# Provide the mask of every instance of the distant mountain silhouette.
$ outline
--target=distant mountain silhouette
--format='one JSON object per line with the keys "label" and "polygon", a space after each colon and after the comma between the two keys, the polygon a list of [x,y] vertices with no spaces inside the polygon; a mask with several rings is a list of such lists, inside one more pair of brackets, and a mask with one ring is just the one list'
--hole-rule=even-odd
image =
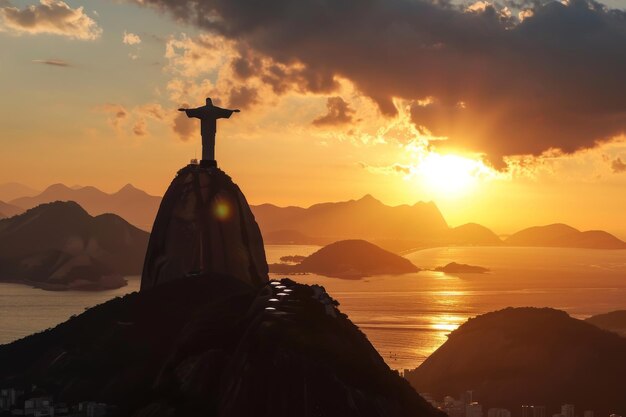
{"label": "distant mountain silhouette", "polygon": [[328,417],[446,417],[443,413],[434,409],[410,387],[409,383],[389,368],[361,331],[343,314],[322,287],[301,285],[287,279],[280,281],[281,289],[268,283],[259,290],[231,277],[215,275],[174,280],[152,289],[118,298],[93,308],[52,329],[0,347],[0,386],[30,388],[33,384],[55,396],[55,400],[73,403],[88,400],[117,405],[118,416],[261,417],[323,416]]}
{"label": "distant mountain silhouette", "polygon": [[345,239],[364,239],[375,242],[379,240],[386,242],[385,246],[392,245],[405,249],[439,240],[448,231],[448,227],[442,215],[434,203],[417,203],[413,205],[388,206],[368,195],[360,199],[343,202],[316,204],[308,208],[292,207],[278,207],[269,203],[252,207],[256,219],[264,234],[285,230],[293,231],[328,242]]}
{"label": "distant mountain silhouette", "polygon": [[[352,239],[363,239],[397,253],[429,247],[454,245],[459,246],[541,246],[610,249],[626,249],[626,243],[605,231],[592,231],[582,232],[563,224],[528,228],[512,235],[504,242],[493,232],[486,227],[473,223],[450,228],[434,202],[419,202],[413,205],[388,206],[371,196],[367,195],[357,200],[322,203],[306,208],[292,206],[280,207],[268,203],[250,207],[261,230],[266,244],[300,244],[323,245],[339,240]],[[90,186],[72,188],[56,183],[34,197],[24,197],[8,201],[12,205],[26,209],[51,201],[76,201],[91,214],[115,213],[137,227],[150,231],[162,197],[150,195],[128,184],[114,194],[108,194]]]}
{"label": "distant mountain silhouette", "polygon": [[366,276],[386,274],[400,274],[414,272],[418,272],[419,268],[414,265],[407,259],[383,249],[373,244],[363,240],[346,240],[333,243],[324,247],[306,258],[296,265],[282,264],[276,264],[270,265],[270,272],[281,273],[301,273],[305,272],[314,273],[331,277],[346,278],[361,278]]}
{"label": "distant mountain silhouette", "polygon": [[500,246],[503,244],[501,239],[491,230],[481,225],[474,223],[469,223],[450,229],[445,240],[450,244],[458,245],[462,246],[466,245],[471,246]]}
{"label": "distant mountain silhouette", "polygon": [[75,202],[55,202],[41,205],[9,219],[0,220],[0,280],[16,280],[51,289],[81,288],[90,289],[100,289],[106,287],[118,287],[126,283],[118,276],[140,274],[147,245],[148,233],[134,227],[115,214],[105,214],[95,217],[91,216]]}
{"label": "distant mountain silhouette", "polygon": [[460,264],[455,262],[451,262],[444,266],[439,267],[435,268],[435,271],[443,272],[448,273],[484,273],[489,272],[489,269],[480,266],[476,266],[465,264]]}
{"label": "distant mountain silhouette", "polygon": [[21,183],[13,182],[6,183],[0,184],[0,200],[7,202],[22,197],[34,196],[40,192]]}
{"label": "distant mountain silhouette", "polygon": [[626,310],[620,310],[602,314],[597,315],[587,318],[585,321],[605,330],[611,331],[626,337]]}
{"label": "distant mountain silhouette", "polygon": [[161,197],[153,196],[128,184],[115,193],[109,194],[102,191],[95,187],[89,186],[74,189],[61,184],[53,184],[41,193],[32,197],[24,197],[13,200],[9,203],[27,209],[46,203],[56,201],[75,201],[93,216],[105,213],[115,213],[137,227],[149,231],[161,201]]}
{"label": "distant mountain silhouette", "polygon": [[548,415],[552,415],[562,403],[573,403],[580,410],[595,410],[596,415],[626,414],[626,339],[615,334],[602,330],[591,324],[568,316],[565,312],[546,308],[509,308],[471,319],[450,334],[448,340],[417,369],[408,372],[404,375],[419,392],[428,392],[440,398],[470,389],[474,391],[473,398],[483,404],[483,409],[497,406],[517,411],[522,404],[546,405]]}
{"label": "distant mountain silhouette", "polygon": [[11,204],[0,201],[0,219],[14,216],[15,215],[22,213],[24,210],[21,208]]}
{"label": "distant mountain silhouette", "polygon": [[274,245],[322,245],[330,243],[328,239],[311,237],[297,231],[291,230],[277,230],[268,232],[263,235],[264,243]]}
{"label": "distant mountain silhouette", "polygon": [[582,232],[570,226],[563,224],[552,224],[552,225],[533,227],[522,230],[512,235],[505,240],[505,244],[509,246],[533,246],[585,248],[602,249],[626,249],[626,243],[614,236],[604,231],[588,231]]}

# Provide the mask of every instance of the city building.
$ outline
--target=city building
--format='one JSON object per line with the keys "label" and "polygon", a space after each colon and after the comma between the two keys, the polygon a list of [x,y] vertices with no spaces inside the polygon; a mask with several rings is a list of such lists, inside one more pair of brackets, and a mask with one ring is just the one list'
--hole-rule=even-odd
{"label": "city building", "polygon": [[54,416],[54,408],[53,404],[52,397],[48,396],[42,396],[38,397],[35,397],[28,399],[24,402],[24,415],[26,416],[41,417]]}
{"label": "city building", "polygon": [[574,405],[570,404],[563,404],[561,407],[561,413],[559,413],[565,417],[575,417],[575,409]]}
{"label": "city building", "polygon": [[483,417],[482,405],[477,402],[473,402],[471,403],[466,405],[465,412],[465,417]]}
{"label": "city building", "polygon": [[522,405],[522,417],[546,417],[546,408],[545,406],[537,405]]}
{"label": "city building", "polygon": [[442,405],[434,399],[432,395],[429,393],[420,393],[420,396],[433,406],[433,407],[438,408],[442,407]]}
{"label": "city building", "polygon": [[473,391],[471,390],[467,390],[461,394],[460,400],[465,404],[467,405],[473,403],[474,401],[473,396],[474,398]]}
{"label": "city building", "polygon": [[501,408],[490,408],[487,413],[487,417],[511,417],[511,413],[509,410]]}
{"label": "city building", "polygon": [[107,415],[108,408],[107,404],[92,402],[81,402],[78,407],[78,411],[80,412],[82,416],[89,417],[103,417]]}
{"label": "city building", "polygon": [[466,410],[465,407],[465,403],[450,396],[446,396],[444,399],[442,409],[449,417],[465,417]]}
{"label": "city building", "polygon": [[3,411],[9,410],[16,406],[18,397],[20,397],[23,393],[15,389],[11,388],[0,389],[0,410],[5,410]]}

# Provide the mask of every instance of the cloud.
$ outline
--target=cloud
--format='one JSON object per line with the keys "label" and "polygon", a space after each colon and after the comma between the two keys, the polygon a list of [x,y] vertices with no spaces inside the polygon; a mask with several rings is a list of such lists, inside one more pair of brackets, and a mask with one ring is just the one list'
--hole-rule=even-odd
{"label": "cloud", "polygon": [[[414,101],[411,120],[424,131],[435,132],[448,139],[437,144],[483,152],[496,164],[506,155],[539,154],[555,147],[567,153],[591,147],[626,130],[626,95],[621,88],[626,67],[626,12],[607,8],[592,0],[507,2],[507,8],[482,1],[471,9],[448,1],[406,0],[300,0],[296,8],[291,0],[277,0],[270,3],[251,0],[141,0],[141,4],[167,11],[177,18],[197,25],[232,42],[241,59],[233,59],[233,72],[242,79],[260,78],[279,94],[288,89],[316,93],[337,91],[337,78],[350,80],[361,93],[375,101],[383,114],[393,116],[397,114],[394,98]],[[430,104],[423,106],[416,103],[432,98]]]}
{"label": "cloud", "polygon": [[127,119],[129,115],[128,110],[123,106],[118,104],[109,103],[102,105],[95,109],[108,115],[108,122],[114,129],[118,129],[124,124]]}
{"label": "cloud", "polygon": [[195,77],[215,71],[230,59],[234,53],[231,43],[223,38],[204,34],[194,38],[183,35],[177,38],[170,38],[166,43],[165,58],[169,61],[166,69],[169,73],[186,77]]}
{"label": "cloud", "polygon": [[[198,129],[197,125],[194,119],[187,118],[186,114],[182,112],[178,112],[173,109],[164,109],[162,105],[157,103],[148,103],[129,108],[117,103],[107,103],[96,108],[96,110],[106,114],[108,124],[119,133],[126,135],[133,135],[137,137],[150,137],[150,131],[148,130],[149,124],[156,123],[160,129],[165,128],[169,128],[176,136],[180,141],[187,141],[197,135]],[[190,107],[187,103],[183,103],[182,107]]]}
{"label": "cloud", "polygon": [[234,108],[247,109],[261,101],[257,82],[250,82],[242,83],[233,72],[233,60],[238,57],[237,52],[233,47],[233,43],[220,36],[202,34],[196,37],[189,37],[185,35],[171,38],[166,43],[165,57],[168,62],[165,70],[173,76],[167,85],[170,100],[177,104],[185,102],[203,102],[205,97],[210,96],[214,98],[216,104]]}
{"label": "cloud", "polygon": [[228,106],[231,108],[245,109],[250,107],[258,102],[259,98],[258,90],[253,87],[241,86],[230,88],[228,99]]}
{"label": "cloud", "polygon": [[58,0],[40,0],[39,4],[27,6],[23,10],[9,5],[0,8],[0,31],[6,31],[15,35],[28,34],[53,34],[81,40],[94,40],[101,36],[102,30],[95,21],[86,14],[83,7],[73,9],[65,2]]}
{"label": "cloud", "polygon": [[617,158],[611,162],[611,167],[613,172],[616,173],[621,173],[626,172],[626,163],[622,161],[622,159],[618,157],[619,158]]}
{"label": "cloud", "polygon": [[327,113],[313,120],[313,125],[318,126],[333,126],[346,124],[352,122],[354,111],[347,102],[345,102],[341,97],[338,96],[334,97],[329,97],[327,100]]}
{"label": "cloud", "polygon": [[359,165],[360,167],[365,169],[369,172],[376,174],[391,175],[400,175],[404,177],[411,175],[416,168],[411,166],[397,163],[389,165],[383,166],[375,166],[360,162]]}
{"label": "cloud", "polygon": [[179,112],[175,117],[173,121],[172,128],[174,132],[178,137],[181,141],[187,141],[192,138],[195,133],[197,129],[193,119],[188,118],[184,112]]}
{"label": "cloud", "polygon": [[140,37],[137,34],[131,33],[124,31],[122,42],[127,45],[134,45],[139,44],[142,42]]}
{"label": "cloud", "polygon": [[133,127],[133,133],[137,136],[138,136],[142,137],[147,135],[148,134],[147,127],[147,123],[145,119],[143,118],[139,118],[135,123]]}
{"label": "cloud", "polygon": [[46,59],[42,60],[38,59],[39,60],[34,60],[31,62],[42,64],[59,67],[71,67],[72,65],[66,61],[62,60],[54,59]]}

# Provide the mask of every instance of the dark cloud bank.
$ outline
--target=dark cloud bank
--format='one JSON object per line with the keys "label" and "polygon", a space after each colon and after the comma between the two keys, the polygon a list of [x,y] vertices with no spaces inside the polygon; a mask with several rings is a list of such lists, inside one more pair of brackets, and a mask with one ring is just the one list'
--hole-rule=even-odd
{"label": "dark cloud bank", "polygon": [[[570,0],[568,4],[542,1],[508,3],[512,16],[502,12],[503,4],[475,12],[468,12],[446,1],[402,0],[141,0],[183,20],[238,41],[243,59],[235,63],[235,71],[243,78],[256,76],[281,88],[287,80],[303,90],[330,94],[336,87],[335,76],[349,78],[366,95],[374,99],[384,114],[392,115],[396,113],[391,97],[420,100],[432,97],[427,105],[412,106],[412,121],[437,135],[448,136],[450,145],[486,152],[491,160],[497,162],[504,155],[538,153],[550,148],[559,148],[566,152],[590,147],[625,131],[626,123],[626,12],[607,8],[590,0]],[[257,54],[271,58],[278,65],[262,68]],[[519,10],[532,10],[533,15],[521,21],[515,16]]]}

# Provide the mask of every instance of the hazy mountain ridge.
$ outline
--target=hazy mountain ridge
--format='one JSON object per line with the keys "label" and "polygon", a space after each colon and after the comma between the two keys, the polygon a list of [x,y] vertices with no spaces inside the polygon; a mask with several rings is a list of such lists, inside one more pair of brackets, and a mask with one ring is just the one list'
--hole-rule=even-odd
{"label": "hazy mountain ridge", "polygon": [[587,318],[585,321],[605,330],[613,332],[626,337],[626,310],[620,310],[614,311],[608,313],[600,314]]}
{"label": "hazy mountain ridge", "polygon": [[0,201],[0,219],[5,218],[11,217],[18,214],[22,213],[24,211],[22,208],[12,204],[7,203],[3,201]]}
{"label": "hazy mountain ridge", "polygon": [[161,197],[151,195],[128,184],[115,193],[106,193],[93,186],[88,186],[76,188],[71,188],[62,184],[53,184],[37,195],[32,197],[23,197],[10,201],[11,204],[27,209],[46,203],[56,201],[75,201],[89,213],[95,216],[106,213],[114,213],[120,216],[130,223],[144,230],[150,230],[153,221],[161,201]]}
{"label": "hazy mountain ridge", "polygon": [[598,230],[586,231],[581,231],[570,226],[556,223],[551,225],[531,227],[520,231],[510,236],[505,240],[505,244],[511,246],[535,246],[558,247],[593,248],[600,249],[626,249],[626,243],[607,232]]}
{"label": "hazy mountain ridge", "polygon": [[132,275],[141,273],[148,237],[148,233],[134,227],[115,214],[104,214],[93,217],[75,202],[54,202],[38,206],[12,218],[0,220],[0,280],[23,281],[48,288],[61,289],[81,286],[96,289],[123,285],[120,275]]}
{"label": "hazy mountain ridge", "polygon": [[502,407],[514,410],[523,404],[547,405],[549,410],[555,410],[563,403],[574,403],[583,410],[595,410],[597,415],[622,414],[626,411],[626,380],[622,377],[626,372],[626,339],[581,320],[574,319],[562,311],[546,308],[509,308],[472,318],[450,334],[448,340],[418,368],[404,374],[419,392],[428,392],[441,398],[445,395],[458,393],[468,389],[474,390],[474,397],[486,407]]}
{"label": "hazy mountain ridge", "polygon": [[360,199],[342,202],[324,203],[316,204],[308,208],[292,207],[283,208],[268,204],[252,207],[263,233],[281,230],[293,230],[312,237],[326,239],[330,241],[345,239],[359,239],[374,240],[378,239],[417,240],[431,240],[448,230],[448,226],[435,204],[420,202],[413,205],[388,206],[368,195]]}
{"label": "hazy mountain ridge", "polygon": [[[607,249],[626,249],[626,243],[606,231],[581,231],[563,224],[556,224],[526,228],[503,240],[487,227],[474,223],[470,223],[450,228],[434,202],[419,202],[412,205],[388,206],[371,196],[367,195],[360,199],[340,202],[330,202],[315,204],[307,208],[293,206],[281,207],[271,204],[250,206],[261,230],[266,244],[304,244],[325,245],[339,240],[354,239],[365,239],[388,250],[398,252],[429,247],[454,245],[459,246],[532,246]],[[116,193],[108,194],[90,186],[72,188],[56,183],[34,197],[22,197],[9,202],[14,206],[27,209],[50,201],[76,201],[91,214],[116,213],[132,224],[144,230],[150,230],[162,198],[150,195],[128,184]]]}
{"label": "hazy mountain ridge", "polygon": [[9,182],[0,184],[0,200],[7,202],[21,197],[25,197],[34,196],[40,192],[30,187],[20,183],[16,182]]}

